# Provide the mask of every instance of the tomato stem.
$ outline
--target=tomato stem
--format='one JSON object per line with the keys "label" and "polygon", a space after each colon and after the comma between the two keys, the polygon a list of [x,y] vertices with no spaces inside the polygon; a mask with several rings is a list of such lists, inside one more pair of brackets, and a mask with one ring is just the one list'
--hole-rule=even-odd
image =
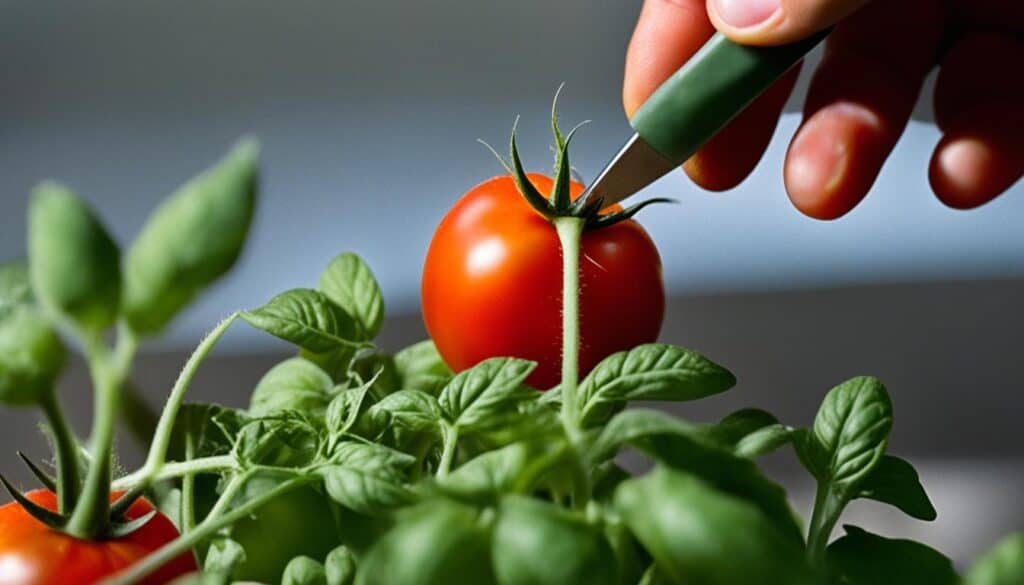
{"label": "tomato stem", "polygon": [[159,419],[149,452],[141,474],[146,481],[159,473],[165,462],[176,417],[179,411],[186,392],[200,365],[233,322],[238,317],[238,313],[234,313],[219,323],[200,343],[189,358],[178,377],[173,387]]}
{"label": "tomato stem", "polygon": [[229,483],[214,509],[195,529],[178,537],[117,576],[102,582],[105,585],[130,585],[138,582],[158,569],[165,564],[222,529],[249,515],[266,503],[291,490],[316,480],[313,476],[296,477],[279,484],[272,489],[257,496],[235,507],[229,512],[221,514],[248,478],[248,474],[235,476]]}
{"label": "tomato stem", "polygon": [[[195,472],[189,472],[182,476],[180,511],[181,532],[189,532],[195,528],[195,495],[194,491],[195,483]],[[185,462],[189,462],[193,459],[195,451],[195,447],[193,434],[190,432],[185,434]],[[186,411],[186,428],[191,429],[191,411]]]}
{"label": "tomato stem", "polygon": [[58,513],[68,513],[73,509],[78,499],[79,491],[81,487],[80,468],[80,459],[78,453],[78,445],[61,408],[56,398],[56,392],[52,389],[41,397],[40,405],[48,422],[54,443],[57,472]]}
{"label": "tomato stem", "polygon": [[91,460],[82,490],[66,527],[68,533],[78,538],[93,539],[102,534],[109,520],[112,459],[112,450],[119,403],[120,388],[127,375],[137,344],[137,339],[128,327],[119,326],[117,344],[112,354],[103,342],[101,335],[95,334],[84,340],[85,351],[94,387],[94,417],[89,447]]}
{"label": "tomato stem", "polygon": [[113,490],[124,490],[135,487],[144,482],[155,482],[182,477],[189,474],[210,473],[218,473],[237,469],[237,462],[232,455],[219,455],[199,458],[179,462],[170,462],[163,465],[158,473],[150,474],[144,468],[113,481]]}
{"label": "tomato stem", "polygon": [[575,444],[580,439],[579,419],[580,407],[578,400],[579,319],[579,261],[582,233],[586,222],[580,218],[567,216],[553,219],[562,251],[563,288],[562,303],[562,374],[561,385],[562,405],[561,418],[568,437]]}

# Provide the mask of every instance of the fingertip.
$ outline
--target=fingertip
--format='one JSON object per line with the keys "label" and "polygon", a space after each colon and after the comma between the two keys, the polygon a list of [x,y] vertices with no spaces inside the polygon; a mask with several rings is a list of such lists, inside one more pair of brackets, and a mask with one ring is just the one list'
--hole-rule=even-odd
{"label": "fingertip", "polygon": [[622,96],[625,113],[630,119],[635,112],[664,80],[685,63],[710,37],[714,31],[705,11],[703,0],[645,0],[627,50]]}
{"label": "fingertip", "polygon": [[837,0],[833,1],[811,0],[707,0],[707,13],[716,29],[738,43],[767,46],[794,42],[805,38],[836,23],[861,7],[868,0]]}
{"label": "fingertip", "polygon": [[1013,125],[1001,126],[1000,121],[1005,122],[1011,115],[999,116],[1000,107],[989,107],[988,111],[977,110],[964,114],[953,124],[953,128],[941,139],[934,152],[929,165],[929,182],[936,196],[946,205],[954,209],[968,210],[984,205],[1004,192],[1024,174],[1024,142],[1013,130]]}
{"label": "fingertip", "polygon": [[839,102],[821,109],[805,122],[794,137],[785,160],[784,180],[788,196],[796,208],[809,217],[824,220],[838,219],[850,211],[866,196],[883,162],[887,137],[881,120],[876,113],[857,104]]}

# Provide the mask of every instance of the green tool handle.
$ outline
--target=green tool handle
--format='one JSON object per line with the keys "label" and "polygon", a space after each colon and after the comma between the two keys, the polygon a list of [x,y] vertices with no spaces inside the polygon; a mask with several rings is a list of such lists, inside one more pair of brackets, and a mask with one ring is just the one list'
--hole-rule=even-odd
{"label": "green tool handle", "polygon": [[831,31],[825,30],[799,42],[782,46],[764,47],[739,45],[718,32],[688,61],[657,89],[637,111],[630,121],[635,131],[650,145],[667,159],[679,165],[688,159],[752,101],[798,62]]}

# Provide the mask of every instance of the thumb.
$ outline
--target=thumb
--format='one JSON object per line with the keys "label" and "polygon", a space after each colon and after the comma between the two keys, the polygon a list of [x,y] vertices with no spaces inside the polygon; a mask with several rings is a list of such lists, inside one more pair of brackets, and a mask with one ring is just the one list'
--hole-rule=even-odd
{"label": "thumb", "polygon": [[778,45],[797,41],[836,23],[864,4],[869,0],[707,0],[707,11],[712,22],[718,30],[736,42],[755,45]]}

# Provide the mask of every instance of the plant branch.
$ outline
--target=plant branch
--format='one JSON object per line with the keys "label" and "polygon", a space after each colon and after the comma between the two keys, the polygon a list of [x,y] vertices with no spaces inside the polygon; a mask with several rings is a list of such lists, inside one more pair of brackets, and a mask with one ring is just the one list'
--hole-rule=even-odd
{"label": "plant branch", "polygon": [[574,444],[579,442],[581,434],[579,427],[580,409],[578,393],[579,308],[579,258],[584,220],[574,217],[560,217],[553,220],[559,239],[562,251],[563,267],[562,324],[562,377],[561,384],[562,406],[561,416],[563,425],[570,440]]}
{"label": "plant branch", "polygon": [[821,566],[824,561],[825,550],[832,532],[845,504],[842,498],[826,483],[819,482],[816,494],[815,502],[811,520],[809,524],[807,548],[809,560],[813,566]]}
{"label": "plant branch", "polygon": [[[184,553],[217,532],[250,514],[266,503],[287,492],[313,480],[313,477],[297,477],[284,482],[223,514],[219,514],[226,505],[216,506],[209,516],[192,531],[182,535],[130,567],[125,572],[104,581],[102,585],[131,585],[143,579],[177,556]],[[231,490],[231,499],[248,477],[244,474],[232,479],[218,503],[223,503]]]}
{"label": "plant branch", "polygon": [[97,537],[105,528],[109,520],[112,456],[112,450],[119,402],[120,388],[127,374],[137,346],[137,339],[127,327],[120,327],[116,349],[111,353],[103,343],[101,335],[97,333],[85,340],[84,347],[94,387],[95,402],[93,423],[89,449],[92,460],[80,495],[66,527],[68,533],[79,538],[89,539]]}
{"label": "plant branch", "polygon": [[70,428],[56,397],[55,390],[51,389],[42,396],[40,404],[49,425],[55,448],[57,476],[58,512],[67,514],[72,510],[77,502],[81,486],[80,469],[80,459],[78,453],[78,445],[73,433]]}
{"label": "plant branch", "polygon": [[159,473],[165,462],[171,438],[174,423],[186,392],[200,365],[239,314],[234,313],[217,325],[199,344],[184,366],[172,389],[157,425],[146,461],[143,467],[143,476],[154,476]]}
{"label": "plant branch", "polygon": [[155,482],[202,473],[217,473],[237,469],[237,463],[234,457],[230,455],[221,455],[194,459],[186,461],[165,463],[157,473],[153,474],[144,473],[144,469],[122,477],[113,482],[113,489],[120,490],[128,489],[144,482]]}

